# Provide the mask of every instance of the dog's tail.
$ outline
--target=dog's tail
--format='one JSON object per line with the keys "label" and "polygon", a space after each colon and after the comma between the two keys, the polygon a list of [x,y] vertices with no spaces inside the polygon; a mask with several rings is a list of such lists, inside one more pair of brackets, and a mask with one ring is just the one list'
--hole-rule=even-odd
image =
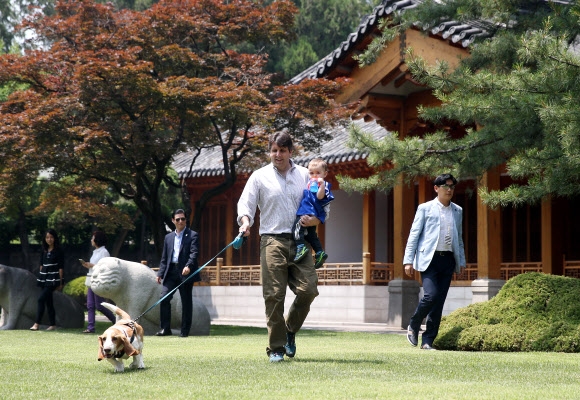
{"label": "dog's tail", "polygon": [[106,302],[102,302],[101,305],[108,309],[115,314],[117,318],[115,319],[118,321],[121,319],[131,320],[131,318],[128,313],[123,310],[120,308],[112,304]]}

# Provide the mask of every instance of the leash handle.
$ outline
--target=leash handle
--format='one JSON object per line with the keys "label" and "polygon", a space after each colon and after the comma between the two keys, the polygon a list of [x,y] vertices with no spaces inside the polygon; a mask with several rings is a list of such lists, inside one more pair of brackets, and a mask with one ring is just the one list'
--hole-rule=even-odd
{"label": "leash handle", "polygon": [[240,243],[237,248],[234,244],[238,244],[243,235],[243,232],[240,232],[238,236],[230,243],[221,250],[212,258],[192,273],[184,280],[178,285],[163,297],[136,318],[131,321],[136,322],[147,313],[159,304],[165,299],[169,296],[173,294],[178,288],[202,270],[210,263],[213,261],[221,254],[230,247],[233,246],[237,249],[241,247]]}
{"label": "leash handle", "polygon": [[236,249],[240,249],[244,242],[246,238],[242,235],[244,235],[244,232],[240,232],[237,237],[236,237],[232,243],[234,248]]}

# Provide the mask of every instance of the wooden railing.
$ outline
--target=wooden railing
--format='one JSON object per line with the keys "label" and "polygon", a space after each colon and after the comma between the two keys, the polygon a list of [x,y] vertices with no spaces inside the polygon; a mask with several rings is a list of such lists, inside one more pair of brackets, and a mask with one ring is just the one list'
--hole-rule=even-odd
{"label": "wooden railing", "polygon": [[501,279],[508,280],[520,274],[528,272],[542,272],[542,262],[524,262],[520,263],[501,263]]}
{"label": "wooden railing", "polygon": [[[394,267],[393,263],[370,262],[370,253],[364,253],[362,262],[342,263],[327,263],[317,270],[320,285],[387,285],[394,277]],[[201,271],[202,285],[223,286],[244,286],[261,285],[261,273],[259,265],[232,266],[223,266],[223,259],[218,258],[216,266],[208,266]],[[510,279],[517,275],[528,272],[542,272],[542,262],[522,262],[520,263],[501,263],[501,279],[506,280]],[[455,274],[452,280],[460,284],[466,281],[472,281],[478,278],[477,263],[469,263],[461,274]],[[564,260],[563,272],[565,276],[580,278],[580,261]]]}
{"label": "wooden railing", "polygon": [[[500,279],[507,280],[517,275],[528,272],[542,272],[542,262],[523,262],[521,263],[501,263],[500,272]],[[478,277],[477,263],[468,263],[461,274],[455,274],[452,281],[472,281],[479,278]]]}
{"label": "wooden railing", "polygon": [[468,263],[466,266],[460,274],[454,274],[452,280],[453,281],[471,281],[477,279],[478,274],[477,273],[477,264],[473,263],[472,265]]}
{"label": "wooden railing", "polygon": [[371,262],[367,271],[364,263],[329,263],[317,270],[318,275],[319,285],[387,285],[390,280],[392,280],[394,275],[392,263],[385,263]]}
{"label": "wooden railing", "polygon": [[[327,263],[317,270],[319,285],[387,285],[394,275],[392,263],[370,262],[370,254],[366,253],[363,256],[363,261],[359,263]],[[238,266],[223,266],[223,258],[218,258],[215,266],[208,266],[200,272],[202,280],[201,285],[224,286],[244,286],[261,285],[261,278],[260,265]]]}
{"label": "wooden railing", "polygon": [[563,275],[569,277],[580,278],[580,261],[578,260],[566,260],[565,256],[563,256]]}
{"label": "wooden railing", "polygon": [[260,265],[228,266],[223,266],[223,259],[218,257],[216,266],[208,266],[200,272],[201,278],[202,279],[201,284],[216,286],[250,286],[261,285],[261,272]]}

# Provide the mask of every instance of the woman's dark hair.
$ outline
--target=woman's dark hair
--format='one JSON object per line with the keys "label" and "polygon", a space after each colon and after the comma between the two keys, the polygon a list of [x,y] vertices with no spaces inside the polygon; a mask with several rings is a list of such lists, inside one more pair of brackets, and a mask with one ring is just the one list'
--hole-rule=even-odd
{"label": "woman's dark hair", "polygon": [[93,232],[93,240],[96,246],[100,247],[105,246],[107,242],[107,238],[104,232],[100,231],[97,231]]}
{"label": "woman's dark hair", "polygon": [[59,240],[58,235],[54,229],[48,229],[45,234],[42,241],[42,246],[45,251],[48,251],[48,244],[46,241],[46,234],[49,234],[54,237],[54,247],[55,249],[59,247]]}

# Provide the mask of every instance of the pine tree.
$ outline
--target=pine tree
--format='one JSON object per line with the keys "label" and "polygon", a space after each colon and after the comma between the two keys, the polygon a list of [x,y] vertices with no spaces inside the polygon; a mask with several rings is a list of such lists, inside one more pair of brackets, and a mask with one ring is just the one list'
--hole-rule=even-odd
{"label": "pine tree", "polygon": [[363,18],[371,12],[373,6],[381,0],[293,0],[300,10],[296,20],[296,33],[299,41],[293,42],[288,42],[277,51],[268,51],[272,57],[270,64],[270,71],[282,73],[288,79],[303,71],[338,47],[358,26]]}
{"label": "pine tree", "polygon": [[259,7],[251,0],[203,0],[161,1],[146,11],[118,10],[112,5],[97,4],[90,0],[58,2],[55,17],[39,17],[27,22],[26,27],[35,31],[39,47],[22,55],[10,54],[0,55],[0,86],[11,81],[25,86],[26,90],[13,91],[0,106],[0,192],[21,175],[35,176],[40,169],[51,170],[55,178],[77,177],[69,186],[75,193],[78,182],[101,182],[125,199],[134,202],[148,222],[159,254],[163,243],[165,224],[161,201],[164,184],[180,186],[169,169],[175,154],[191,150],[194,154],[204,148],[218,148],[223,158],[224,180],[205,192],[196,207],[193,227],[200,223],[205,203],[234,185],[240,163],[250,163],[263,153],[270,132],[287,131],[302,145],[312,148],[329,137],[328,128],[343,121],[331,98],[342,87],[340,82],[313,80],[296,85],[274,86],[270,74],[264,70],[267,54],[236,51],[245,44],[286,39],[293,25],[296,8],[288,0],[278,0],[266,7]]}
{"label": "pine tree", "polygon": [[[460,177],[478,177],[491,167],[504,165],[515,183],[501,191],[487,193],[484,187],[480,189],[485,202],[493,207],[537,202],[546,196],[572,196],[580,194],[580,65],[577,49],[580,30],[580,2],[458,0],[442,3],[429,0],[385,25],[383,40],[388,40],[418,21],[424,26],[433,26],[442,20],[473,21],[487,21],[489,35],[471,46],[470,57],[464,60],[457,69],[451,70],[445,62],[429,66],[409,49],[407,53],[407,62],[415,79],[429,86],[443,103],[441,107],[420,109],[421,115],[427,122],[456,121],[470,128],[464,137],[453,139],[444,130],[420,137],[399,138],[397,133],[376,142],[362,132],[353,130],[351,140],[353,147],[370,151],[369,161],[378,167],[392,162],[393,169],[385,169],[368,179],[343,181],[350,189],[364,190],[393,187],[401,175],[411,181],[420,176],[434,176],[443,171],[450,171]],[[360,58],[362,64],[372,62],[377,51],[377,47]]]}

